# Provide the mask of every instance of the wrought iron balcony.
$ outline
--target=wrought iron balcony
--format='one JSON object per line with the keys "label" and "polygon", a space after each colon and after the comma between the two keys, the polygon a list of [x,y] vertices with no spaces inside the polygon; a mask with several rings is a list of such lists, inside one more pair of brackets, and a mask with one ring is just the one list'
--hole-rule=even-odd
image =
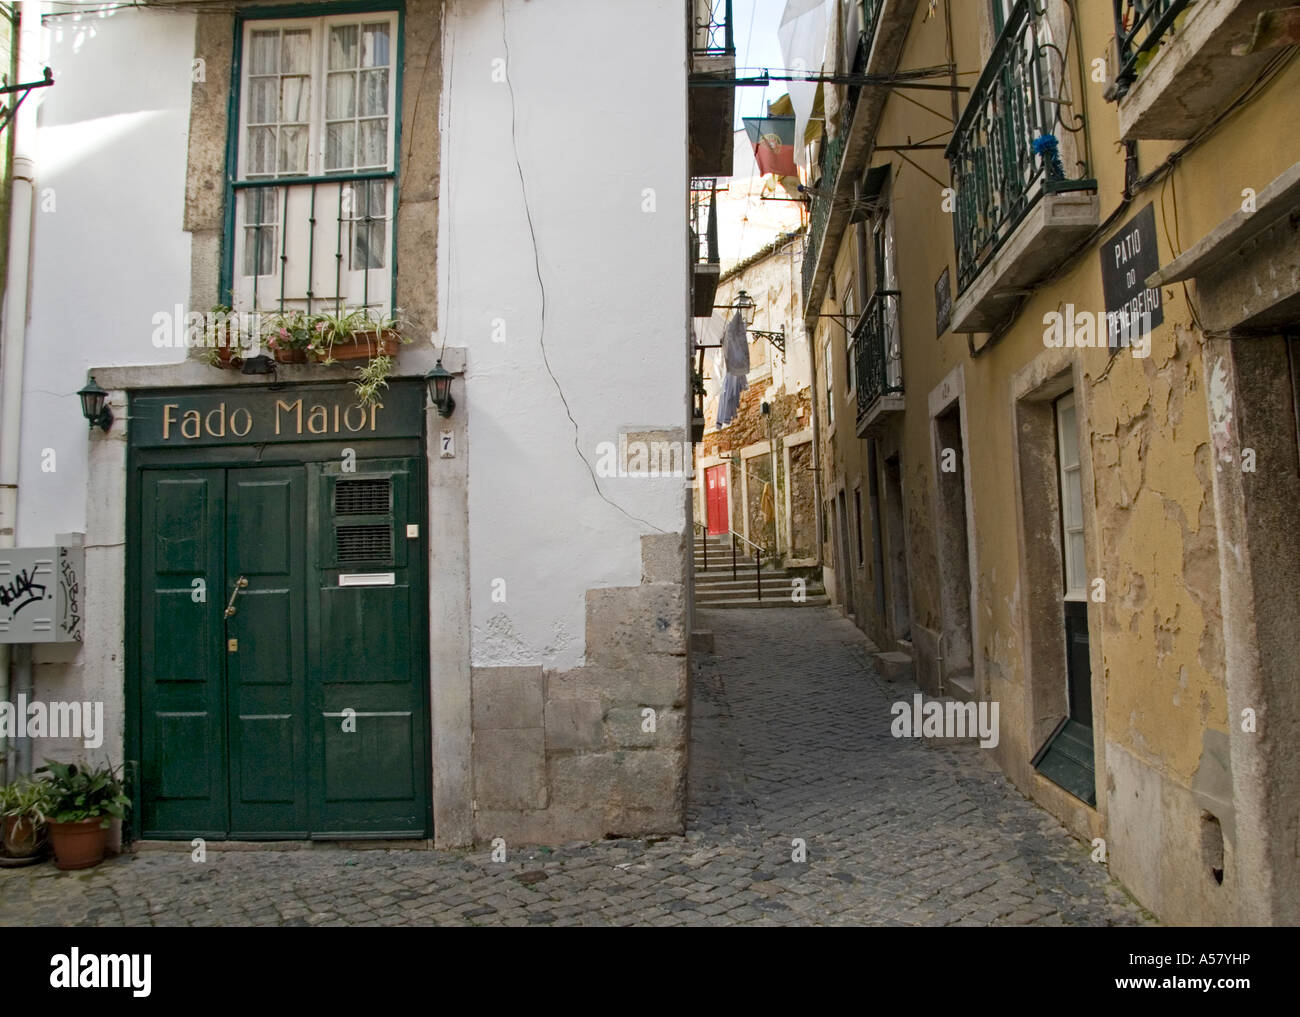
{"label": "wrought iron balcony", "polygon": [[[850,85],[845,87],[845,102],[837,137],[823,140],[818,160],[821,173],[818,188],[825,196],[814,198],[810,214],[808,238],[802,269],[802,296],[807,306],[832,208],[832,198],[839,185],[839,175],[847,142],[853,127],[862,87]],[[863,0],[861,8],[866,20],[860,29],[850,68],[852,74],[867,74],[872,47],[879,27],[882,10],[890,0]]]}
{"label": "wrought iron balcony", "polygon": [[693,286],[692,303],[694,317],[710,317],[720,274],[720,262],[717,214],[717,178],[693,178],[691,182],[690,203],[690,240],[693,265]]}
{"label": "wrought iron balcony", "polygon": [[691,0],[692,19],[692,53],[696,56],[717,56],[734,55],[734,24],[732,14],[732,0]]}
{"label": "wrought iron balcony", "polygon": [[1244,89],[1259,76],[1289,37],[1283,26],[1295,9],[1273,0],[1112,0],[1118,67],[1104,97],[1118,103],[1120,137],[1124,140],[1153,139],[1188,140],[1217,121]]}
{"label": "wrought iron balcony", "polygon": [[1175,21],[1190,4],[1190,0],[1113,0],[1116,38],[1119,66],[1115,79],[1114,94],[1116,98],[1123,97],[1166,37],[1172,32]]}
{"label": "wrought iron balcony", "polygon": [[903,383],[899,318],[899,292],[891,290],[877,290],[868,303],[853,332],[855,346],[854,363],[857,397],[857,425],[859,435],[885,411],[903,409]]}
{"label": "wrought iron balcony", "polygon": [[813,198],[809,221],[808,241],[805,249],[802,270],[803,295],[806,301],[816,267],[821,245],[832,208],[832,198],[844,148],[844,134],[834,138],[824,141],[819,152],[818,164],[821,171],[817,187],[822,194]]}
{"label": "wrought iron balcony", "polygon": [[393,301],[393,221],[395,202],[394,174],[388,171],[303,178],[242,180],[234,182],[223,287],[235,311],[302,310],[309,312],[365,307],[388,313]]}
{"label": "wrought iron balcony", "polygon": [[[1084,117],[1075,110],[1070,68],[1063,49],[1053,41],[1045,10],[1033,0],[1019,0],[1010,15],[954,132],[946,154],[951,165],[956,191],[954,224],[958,293],[966,290],[1030,211],[1047,194],[1096,189],[1096,181],[1089,178]],[[1067,161],[1074,173],[1067,176]]]}

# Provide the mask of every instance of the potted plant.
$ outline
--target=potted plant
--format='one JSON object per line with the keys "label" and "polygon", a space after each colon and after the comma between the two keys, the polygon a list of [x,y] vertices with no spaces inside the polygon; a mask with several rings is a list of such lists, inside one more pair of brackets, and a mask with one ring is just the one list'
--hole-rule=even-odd
{"label": "potted plant", "polygon": [[54,803],[48,782],[21,779],[0,788],[0,812],[3,816],[3,847],[8,856],[14,858],[27,858],[37,854],[45,847],[47,816]]}
{"label": "potted plant", "polygon": [[49,773],[48,783],[53,800],[47,822],[57,868],[65,870],[88,868],[98,864],[103,860],[113,819],[122,819],[130,800],[124,793],[118,771],[111,766],[93,768],[47,760],[46,765],[36,771]]}
{"label": "potted plant", "polygon": [[276,361],[282,363],[307,363],[308,352],[315,334],[314,323],[301,309],[268,315],[264,325],[263,336],[266,347],[271,350]]}
{"label": "potted plant", "polygon": [[313,358],[325,363],[340,361],[373,360],[380,357],[392,357],[397,351],[397,347],[410,341],[401,335],[395,319],[382,316],[373,319],[367,310],[315,315],[309,328],[313,336],[309,349]]}
{"label": "potted plant", "polygon": [[232,330],[233,309],[226,305],[214,305],[206,317],[204,331],[205,360],[212,366],[224,369],[237,369],[242,365],[244,344],[239,341],[238,328]]}

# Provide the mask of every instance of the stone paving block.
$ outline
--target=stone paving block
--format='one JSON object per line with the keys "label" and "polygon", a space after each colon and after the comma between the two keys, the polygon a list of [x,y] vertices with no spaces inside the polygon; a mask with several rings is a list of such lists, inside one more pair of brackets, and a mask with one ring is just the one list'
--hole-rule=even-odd
{"label": "stone paving block", "polygon": [[[631,806],[656,780],[682,787],[680,754],[641,749],[556,757],[547,773],[555,807],[592,817],[592,840],[544,851],[509,837],[509,863],[491,863],[488,851],[379,850],[213,851],[200,873],[185,851],[150,851],[120,856],[74,877],[46,866],[0,871],[0,922],[13,925],[398,925],[419,926],[734,925],[1143,925],[1151,922],[1056,821],[1008,785],[984,754],[966,745],[926,746],[889,735],[893,690],[862,677],[872,665],[861,644],[818,622],[814,608],[718,611],[715,655],[695,659],[686,836],[602,840],[606,808]],[[501,728],[502,744],[528,730],[528,760],[542,758],[542,687],[549,738],[551,703],[558,699],[599,702],[602,712],[614,706],[685,704],[685,659],[661,651],[627,667],[633,643],[653,644],[653,633],[619,632],[609,654],[620,662],[539,677],[531,668],[506,677],[483,709],[498,721],[538,720],[528,728]],[[514,834],[530,832],[520,818],[544,812],[492,812],[480,801],[479,820],[514,824]],[[500,794],[530,787],[527,759],[520,773],[502,768]],[[791,862],[793,837],[807,840],[808,861]]]}

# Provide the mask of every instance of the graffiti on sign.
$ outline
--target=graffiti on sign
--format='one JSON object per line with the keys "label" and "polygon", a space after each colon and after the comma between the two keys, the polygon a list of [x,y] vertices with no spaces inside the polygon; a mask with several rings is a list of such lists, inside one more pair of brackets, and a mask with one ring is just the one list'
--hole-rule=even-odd
{"label": "graffiti on sign", "polygon": [[59,578],[63,595],[63,613],[59,625],[67,635],[78,642],[82,641],[81,618],[79,604],[79,576],[66,548],[60,548],[60,574]]}
{"label": "graffiti on sign", "polygon": [[16,615],[25,608],[46,598],[46,586],[35,581],[37,574],[35,568],[21,569],[9,583],[0,585],[0,605],[9,609],[11,615]]}

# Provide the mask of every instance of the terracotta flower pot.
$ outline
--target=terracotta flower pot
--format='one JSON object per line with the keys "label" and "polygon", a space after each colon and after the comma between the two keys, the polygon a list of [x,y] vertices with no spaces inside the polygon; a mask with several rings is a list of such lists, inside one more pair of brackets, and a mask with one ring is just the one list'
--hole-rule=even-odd
{"label": "terracotta flower pot", "polygon": [[[369,360],[378,355],[395,355],[400,342],[397,332],[389,330],[383,331],[370,330],[354,332],[349,342],[336,342],[330,352],[331,359],[338,361],[352,361]],[[326,359],[322,356],[315,359]]]}
{"label": "terracotta flower pot", "polygon": [[39,827],[26,817],[16,816],[5,816],[3,822],[3,849],[12,857],[28,857],[37,853],[43,845],[43,835]]}
{"label": "terracotta flower pot", "polygon": [[104,858],[109,832],[108,827],[102,827],[100,817],[73,822],[61,823],[50,820],[47,824],[57,867],[62,870],[74,870],[92,867],[100,863]]}
{"label": "terracotta flower pot", "polygon": [[282,349],[278,348],[274,350],[274,359],[280,363],[292,364],[297,363],[299,364],[308,362],[308,352],[304,349]]}

